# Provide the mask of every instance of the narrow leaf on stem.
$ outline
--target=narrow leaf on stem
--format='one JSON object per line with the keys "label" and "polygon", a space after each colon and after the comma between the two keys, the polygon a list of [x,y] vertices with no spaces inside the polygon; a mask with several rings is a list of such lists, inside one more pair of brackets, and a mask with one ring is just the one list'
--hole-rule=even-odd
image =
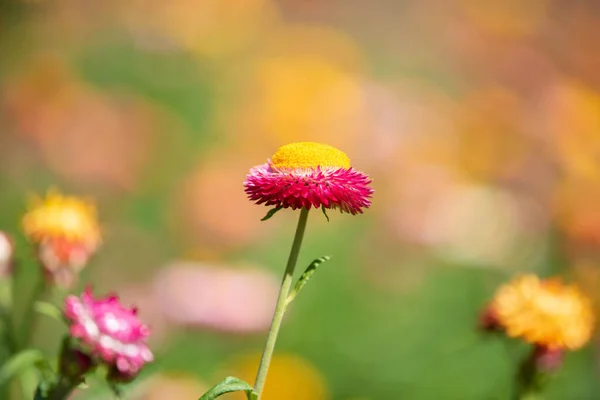
{"label": "narrow leaf on stem", "polygon": [[64,322],[63,312],[55,305],[49,302],[37,301],[34,306],[35,311],[46,316],[47,316],[60,322]]}
{"label": "narrow leaf on stem", "polygon": [[254,394],[254,390],[252,386],[236,377],[226,377],[224,380],[216,385],[199,398],[199,400],[212,400],[217,398],[223,395],[228,393],[240,391],[245,392],[248,400],[252,400],[258,397]]}
{"label": "narrow leaf on stem", "polygon": [[327,222],[330,222],[330,220],[327,213],[324,205],[321,206],[322,211],[325,216],[327,220]]}
{"label": "narrow leaf on stem", "polygon": [[261,221],[265,221],[269,219],[274,216],[274,214],[283,208],[284,207],[279,206],[277,207],[275,207],[268,211],[268,212],[261,220]]}
{"label": "narrow leaf on stem", "polygon": [[294,288],[289,295],[287,299],[286,304],[290,304],[304,287],[321,264],[327,261],[332,257],[329,256],[324,256],[314,260],[306,269],[303,274],[299,278]]}
{"label": "narrow leaf on stem", "polygon": [[117,384],[113,383],[109,383],[109,387],[115,399],[120,400],[123,398],[123,394],[122,390]]}

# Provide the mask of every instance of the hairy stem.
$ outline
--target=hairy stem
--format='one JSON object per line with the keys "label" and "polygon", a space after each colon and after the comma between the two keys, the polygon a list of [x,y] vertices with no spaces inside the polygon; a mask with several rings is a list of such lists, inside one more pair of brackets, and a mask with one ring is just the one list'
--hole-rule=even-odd
{"label": "hairy stem", "polygon": [[269,367],[274,350],[277,338],[287,306],[287,300],[293,280],[293,276],[298,257],[305,231],[309,210],[302,207],[294,239],[281,285],[271,326],[267,337],[267,341],[263,351],[262,356],[255,383],[254,388],[259,400],[263,391]]}

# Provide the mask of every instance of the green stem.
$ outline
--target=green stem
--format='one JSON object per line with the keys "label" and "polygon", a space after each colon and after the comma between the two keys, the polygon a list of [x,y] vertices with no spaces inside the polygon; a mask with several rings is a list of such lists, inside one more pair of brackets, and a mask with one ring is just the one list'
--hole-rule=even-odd
{"label": "green stem", "polygon": [[21,324],[20,334],[18,335],[23,339],[19,346],[21,350],[25,348],[30,344],[34,331],[34,326],[36,317],[35,306],[36,301],[44,294],[45,288],[45,282],[43,278],[39,278],[35,284],[25,305],[24,314]]}
{"label": "green stem", "polygon": [[0,296],[2,297],[0,301],[0,313],[2,320],[4,323],[4,332],[7,348],[10,354],[15,354],[18,350],[18,343],[15,329],[13,321],[13,313],[11,313],[13,302],[13,283],[14,279],[8,278],[1,282],[0,283]]}
{"label": "green stem", "polygon": [[294,239],[281,285],[271,326],[269,331],[256,378],[254,389],[257,395],[257,399],[259,400],[263,391],[269,367],[274,350],[277,338],[287,306],[287,300],[293,280],[293,276],[298,257],[305,231],[309,210],[302,207]]}
{"label": "green stem", "polygon": [[5,337],[7,349],[8,349],[10,354],[15,354],[18,350],[18,342],[15,333],[14,325],[12,320],[12,316],[7,311],[2,311],[2,318],[4,322],[5,326]]}
{"label": "green stem", "polygon": [[518,371],[514,396],[514,400],[532,400],[541,399],[542,379],[541,381],[542,376],[536,364],[536,351],[534,348],[530,354],[522,361]]}
{"label": "green stem", "polygon": [[37,388],[34,396],[34,400],[63,400],[67,399],[73,390],[77,387],[78,383],[65,377],[60,377],[59,380],[53,388],[45,395],[43,393],[40,387]]}

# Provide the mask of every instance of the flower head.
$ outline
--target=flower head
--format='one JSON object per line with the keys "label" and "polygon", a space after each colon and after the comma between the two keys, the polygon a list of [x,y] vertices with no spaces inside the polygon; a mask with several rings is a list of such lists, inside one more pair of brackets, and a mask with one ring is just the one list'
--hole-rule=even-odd
{"label": "flower head", "polygon": [[13,240],[9,235],[4,232],[0,231],[0,278],[8,276],[12,271],[12,264],[14,249],[14,244]]}
{"label": "flower head", "polygon": [[294,209],[302,208],[321,207],[335,209],[353,214],[362,213],[363,209],[369,207],[371,203],[369,199],[373,193],[373,189],[368,185],[372,182],[367,175],[352,168],[349,159],[345,153],[331,146],[312,142],[291,143],[280,148],[267,163],[251,169],[244,186],[249,199],[259,204]]}
{"label": "flower head", "polygon": [[90,257],[97,249],[101,241],[100,231],[97,220],[96,209],[92,204],[80,198],[62,195],[56,191],[49,191],[45,199],[37,201],[22,219],[23,230],[30,241],[37,245],[39,259],[43,263],[45,275],[53,283],[68,288],[74,281],[79,270],[84,267]]}
{"label": "flower head", "polygon": [[516,278],[498,290],[489,308],[499,326],[511,337],[518,337],[538,346],[551,349],[568,349],[573,350],[584,346],[590,339],[593,332],[594,324],[593,309],[590,301],[576,286],[566,285],[559,279],[540,280],[536,275],[524,275]]}
{"label": "flower head", "polygon": [[153,355],[146,343],[149,333],[149,328],[138,320],[136,309],[126,309],[115,295],[96,299],[89,288],[79,297],[71,295],[66,298],[64,306],[64,313],[70,324],[70,335],[78,339],[91,354],[100,359],[111,368],[115,368],[123,374],[133,376],[147,363],[153,360]]}
{"label": "flower head", "polygon": [[89,202],[77,197],[61,195],[58,191],[51,190],[47,194],[46,198],[37,202],[26,214],[22,220],[23,229],[27,237],[33,242],[39,244],[46,240],[59,238],[74,243],[80,243],[92,251],[98,247],[101,240],[95,207]]}

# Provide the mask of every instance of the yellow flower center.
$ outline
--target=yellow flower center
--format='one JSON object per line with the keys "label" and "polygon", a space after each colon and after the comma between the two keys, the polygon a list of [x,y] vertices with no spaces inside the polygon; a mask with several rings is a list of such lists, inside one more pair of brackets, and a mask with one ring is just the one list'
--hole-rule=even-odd
{"label": "yellow flower center", "polygon": [[271,159],[272,164],[278,169],[304,169],[320,167],[350,168],[350,160],[346,154],[337,148],[324,144],[312,142],[301,142],[297,143],[293,143],[280,147]]}

